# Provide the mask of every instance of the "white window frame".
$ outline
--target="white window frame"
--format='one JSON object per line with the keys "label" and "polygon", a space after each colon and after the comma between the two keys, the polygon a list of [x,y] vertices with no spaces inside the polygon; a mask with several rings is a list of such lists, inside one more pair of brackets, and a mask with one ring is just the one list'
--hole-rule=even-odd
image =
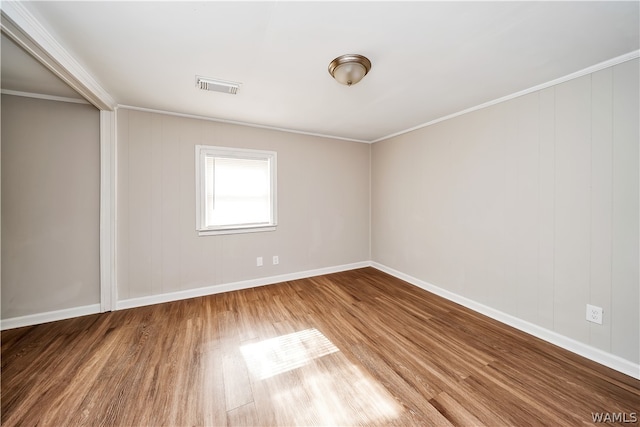
{"label": "white window frame", "polygon": [[[196,229],[200,236],[275,231],[277,226],[277,155],[276,151],[270,151],[236,148],[202,145],[196,145],[195,150],[196,192]],[[225,226],[206,226],[206,187],[205,183],[206,177],[206,158],[209,156],[257,160],[265,160],[269,161],[270,179],[270,213],[271,219],[270,223],[250,224],[237,224]]]}

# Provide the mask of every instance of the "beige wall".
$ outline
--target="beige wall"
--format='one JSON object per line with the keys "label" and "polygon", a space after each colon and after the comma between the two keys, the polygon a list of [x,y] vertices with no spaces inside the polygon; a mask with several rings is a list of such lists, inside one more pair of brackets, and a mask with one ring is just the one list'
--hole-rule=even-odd
{"label": "beige wall", "polygon": [[[240,281],[365,261],[369,260],[369,145],[221,123],[124,109],[118,110],[118,192],[117,261],[118,299],[123,300]],[[273,150],[277,152],[278,229],[273,232],[198,237],[195,227],[195,144]],[[270,263],[273,255],[279,255],[280,264],[275,266]],[[264,266],[256,267],[257,256],[264,257]]]}
{"label": "beige wall", "polygon": [[1,307],[3,319],[95,304],[99,303],[99,184],[100,174],[99,151],[99,112],[93,106],[2,95],[1,119],[2,123],[1,183],[2,211],[2,277],[1,284],[2,300]]}
{"label": "beige wall", "polygon": [[[638,59],[373,145],[372,155],[372,260],[411,276],[636,363],[640,361],[639,275],[638,271],[639,121]],[[596,325],[585,321],[586,303],[604,307],[604,325]]]}

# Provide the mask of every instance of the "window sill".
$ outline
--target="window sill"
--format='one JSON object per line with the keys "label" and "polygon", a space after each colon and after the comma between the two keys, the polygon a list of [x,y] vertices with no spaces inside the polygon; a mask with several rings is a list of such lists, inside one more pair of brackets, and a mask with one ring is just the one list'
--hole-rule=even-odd
{"label": "window sill", "polygon": [[271,225],[267,226],[259,226],[241,227],[231,228],[211,229],[207,229],[197,230],[199,236],[225,235],[230,234],[242,234],[247,233],[266,232],[275,231],[277,226],[275,225]]}

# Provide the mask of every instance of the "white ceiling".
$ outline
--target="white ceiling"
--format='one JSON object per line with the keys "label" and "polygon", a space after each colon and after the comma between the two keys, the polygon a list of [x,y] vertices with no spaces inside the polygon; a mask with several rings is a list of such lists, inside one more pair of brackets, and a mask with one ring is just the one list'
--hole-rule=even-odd
{"label": "white ceiling", "polygon": [[[548,82],[640,48],[640,2],[195,2],[46,2],[25,2],[27,9],[119,104],[274,127],[364,141],[374,141],[457,112]],[[358,53],[369,57],[374,67],[360,83],[349,88],[336,83],[326,70],[331,60],[344,53]],[[237,95],[199,91],[195,86],[195,75],[243,82]],[[5,55],[3,42],[3,88],[5,76]]]}

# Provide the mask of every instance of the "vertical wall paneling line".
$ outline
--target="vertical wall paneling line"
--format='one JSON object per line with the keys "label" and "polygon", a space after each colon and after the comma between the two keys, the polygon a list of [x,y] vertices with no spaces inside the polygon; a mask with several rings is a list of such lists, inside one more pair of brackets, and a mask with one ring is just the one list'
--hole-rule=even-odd
{"label": "vertical wall paneling line", "polygon": [[[171,224],[180,223],[180,212],[187,207],[187,203],[181,201],[177,203],[171,199],[171,193],[182,194],[180,188],[182,181],[180,174],[176,172],[176,168],[173,159],[180,157],[176,150],[180,143],[176,136],[175,126],[171,126],[170,123],[175,123],[175,120],[168,120],[168,116],[162,118],[162,149],[161,153],[162,163],[162,216],[161,220],[162,228],[161,242],[162,246],[162,293],[170,292],[179,288],[181,281],[181,276],[176,266],[171,260],[180,256],[180,232]],[[194,230],[192,221],[188,221],[186,230]],[[189,178],[194,179],[195,174]]]}
{"label": "vertical wall paneling line", "polygon": [[539,324],[553,331],[553,305],[554,271],[554,180],[555,173],[554,154],[554,88],[544,89],[539,94],[540,137],[539,148],[539,167],[538,214],[539,218],[538,233],[538,278],[539,286],[537,290],[538,306],[539,307],[537,317]]}
{"label": "vertical wall paneling line", "polygon": [[127,111],[128,122],[127,133],[127,155],[128,163],[127,186],[128,184],[126,214],[128,219],[127,224],[127,242],[128,252],[127,256],[128,266],[128,277],[125,295],[120,296],[128,299],[139,296],[132,293],[132,284],[138,282],[137,278],[138,276],[137,271],[138,267],[133,255],[136,253],[137,243],[134,238],[134,232],[137,228],[131,211],[135,201],[134,192],[138,184],[134,177],[135,170],[133,161],[138,159],[133,155],[136,148],[137,135],[134,133],[134,129],[137,133],[137,128],[136,123],[131,123],[138,117]]}
{"label": "vertical wall paneling line", "polygon": [[368,249],[368,254],[370,261],[372,258],[372,199],[372,179],[373,175],[372,171],[373,165],[372,161],[373,155],[373,144],[369,144],[369,233],[368,240],[369,238],[368,244],[369,242]]}
{"label": "vertical wall paneling line", "polygon": [[537,148],[538,154],[537,163],[538,179],[537,188],[538,196],[537,205],[538,235],[537,256],[536,263],[537,261],[536,271],[537,275],[536,280],[536,320],[535,324],[540,322],[540,313],[541,305],[540,290],[542,286],[540,274],[542,266],[540,260],[541,256],[540,243],[540,234],[539,232],[542,227],[541,212],[543,210],[541,197],[542,187],[541,169],[542,159],[542,133],[543,121],[542,110],[541,91],[536,92],[538,107],[537,111],[538,117],[538,127]]}
{"label": "vertical wall paneling line", "polygon": [[637,239],[639,206],[638,181],[638,166],[639,133],[638,118],[640,114],[639,95],[639,61],[630,61],[613,67],[614,114],[613,131],[614,160],[613,175],[614,190],[613,195],[613,226],[612,237],[614,242],[612,257],[613,266],[611,319],[612,323],[611,344],[611,351],[637,363],[640,359],[640,315],[637,303],[640,291],[638,266],[639,244]]}
{"label": "vertical wall paneling line", "polygon": [[116,113],[112,111],[100,110],[100,249],[99,253],[100,259],[100,311],[104,312],[114,310],[116,298],[116,270],[115,263],[116,259],[115,236],[116,224],[115,226],[116,176],[115,160],[116,154]]}
{"label": "vertical wall paneling line", "polygon": [[[2,239],[2,138],[0,138],[0,299],[2,299],[2,243],[1,245]],[[1,108],[2,102],[0,102],[0,117],[2,117],[2,111],[1,113],[2,107]],[[371,251],[369,251],[369,258],[371,258]],[[0,95],[0,99],[2,98]],[[368,210],[371,211],[371,209]],[[368,238],[371,239],[371,237]]]}
{"label": "vertical wall paneling line", "polygon": [[[159,220],[160,230],[164,230],[164,227],[166,219],[166,213],[164,209],[164,195],[165,189],[162,177],[164,176],[164,158],[163,141],[165,137],[164,121],[162,121],[160,127],[160,135],[157,141],[159,156],[159,164],[160,172],[158,181],[160,181],[154,185],[159,185],[159,199],[158,204],[160,208],[160,215]],[[164,259],[163,255],[164,241],[164,233],[160,232],[157,238],[159,241],[158,249],[159,253],[158,259],[160,264],[155,267],[160,272],[159,283],[160,293],[166,292],[164,268]]]}
{"label": "vertical wall paneling line", "polygon": [[588,275],[590,222],[589,218],[590,202],[590,160],[591,82],[590,76],[584,76],[556,87],[556,174],[556,207],[555,212],[556,222],[556,282],[554,308],[556,331],[564,335],[572,336],[583,342],[589,342],[589,327],[584,318],[585,305],[588,298]]}
{"label": "vertical wall paneling line", "polygon": [[[1,234],[2,226],[2,198],[2,184],[1,180],[2,174],[1,166],[2,162],[1,160],[2,156],[2,147],[1,142],[2,138],[0,136],[0,299],[1,301],[2,277],[2,249],[1,251],[2,233]],[[1,116],[1,101],[0,103],[0,118]],[[1,95],[0,98],[1,100]],[[0,311],[1,313],[1,308]]]}
{"label": "vertical wall paneling line", "polygon": [[520,230],[516,242],[519,247],[520,256],[518,262],[518,280],[520,287],[518,295],[520,308],[517,315],[527,321],[537,322],[537,306],[536,302],[538,282],[536,274],[538,270],[537,243],[538,215],[537,217],[538,203],[539,169],[538,165],[540,122],[538,113],[539,107],[539,99],[538,94],[531,94],[522,98],[522,105],[520,123],[518,134],[519,144],[517,169],[520,183],[515,196],[518,209],[516,218],[522,218],[521,222],[516,219]]}
{"label": "vertical wall paneling line", "polygon": [[153,164],[152,160],[153,152],[153,116],[148,113],[142,113],[135,121],[136,131],[130,141],[130,149],[135,147],[135,151],[131,149],[131,155],[137,167],[132,169],[133,175],[130,179],[137,185],[132,189],[133,197],[132,209],[134,222],[131,228],[131,233],[135,238],[134,243],[137,249],[131,261],[132,272],[136,272],[131,284],[136,285],[138,296],[153,293],[153,252],[152,248],[153,220],[154,214],[153,209],[152,174]]}
{"label": "vertical wall paneling line", "polygon": [[126,144],[127,150],[127,175],[126,179],[127,185],[127,204],[126,208],[127,224],[126,230],[127,240],[126,244],[127,250],[127,272],[126,293],[120,298],[126,298],[128,299],[132,297],[131,285],[133,276],[132,273],[131,256],[133,243],[132,230],[132,217],[130,212],[133,200],[131,176],[133,171],[132,160],[132,128],[131,124],[132,116],[129,112],[126,112],[127,122],[126,134],[127,136]]}
{"label": "vertical wall paneling line", "polygon": [[123,179],[123,183],[126,182],[127,189],[126,194],[127,199],[126,210],[123,216],[126,216],[126,226],[123,233],[126,235],[126,257],[122,257],[126,262],[126,292],[121,296],[124,298],[130,298],[130,264],[129,257],[130,259],[131,237],[130,224],[131,220],[129,212],[129,209],[131,205],[131,183],[130,185],[131,167],[130,140],[131,140],[130,129],[129,122],[130,124],[130,114],[125,111],[126,119],[126,126],[125,130],[126,140],[126,170],[127,172],[126,179]]}
{"label": "vertical wall paneling line", "polygon": [[586,322],[584,316],[586,304],[589,297],[589,274],[591,227],[591,134],[592,110],[591,87],[592,76],[588,75],[565,84],[558,90],[562,93],[558,114],[564,120],[557,133],[563,140],[559,159],[561,172],[558,192],[561,205],[558,209],[558,217],[562,222],[558,241],[560,245],[558,259],[562,262],[560,279],[565,282],[556,305],[560,319],[558,331],[566,335],[573,336],[584,342],[589,342],[590,324]]}
{"label": "vertical wall paneling line", "polygon": [[[537,150],[538,154],[537,161],[537,183],[536,183],[538,194],[538,199],[536,204],[537,208],[537,231],[542,227],[540,211],[542,210],[540,196],[542,182],[541,175],[541,155],[542,133],[541,96],[541,92],[537,92],[536,97],[538,106],[537,125],[538,130],[537,141]],[[540,279],[540,271],[541,267],[540,256],[540,246],[538,241],[537,249],[536,264],[536,302],[535,323],[540,323],[539,315],[541,306],[540,301],[540,292],[539,290],[541,286]]]}
{"label": "vertical wall paneling line", "polygon": [[[540,230],[540,142],[541,127],[540,104],[540,92],[536,92],[532,97],[535,95],[535,116],[537,134],[534,139],[536,144],[535,151],[537,157],[535,161],[535,194],[532,192],[529,196],[532,200],[536,195],[537,197],[533,203],[533,210],[536,223],[535,231]],[[538,288],[540,290],[540,245],[537,243],[535,254],[535,268],[534,270],[536,274],[532,281],[535,285],[535,291],[532,296],[535,296],[535,308],[531,316],[532,320],[534,323],[538,322],[538,314],[540,311],[540,301]]]}
{"label": "vertical wall paneling line", "polygon": [[602,325],[590,323],[590,345],[607,351],[611,350],[609,340],[611,328],[610,316],[611,312],[611,222],[612,192],[611,187],[612,167],[611,163],[612,119],[611,113],[612,107],[612,99],[611,69],[605,69],[592,74],[592,137],[591,146],[592,152],[591,169],[591,236],[590,253],[591,257],[589,280],[590,287],[588,303],[602,307],[604,316]]}
{"label": "vertical wall paneling line", "polygon": [[[592,230],[593,226],[593,191],[594,193],[593,184],[593,146],[594,140],[593,136],[595,119],[593,111],[593,74],[589,74],[589,89],[591,93],[591,119],[589,137],[589,209],[589,278],[587,294],[589,304],[593,304],[593,234]],[[589,343],[592,343],[592,336],[591,328],[589,328]]]}
{"label": "vertical wall paneling line", "polygon": [[[0,136],[0,300],[1,302],[2,276],[2,249],[1,251],[2,234],[1,229],[2,231],[2,194],[1,187],[2,189],[2,184],[1,180],[2,174],[1,166],[2,162],[2,146],[1,142],[2,138]],[[1,116],[1,101],[0,103],[0,118]],[[1,100],[1,95],[0,98]],[[0,122],[1,124],[1,119]],[[0,311],[1,313],[1,308]]]}
{"label": "vertical wall paneling line", "polygon": [[112,200],[112,240],[112,264],[111,295],[111,310],[115,310],[118,299],[118,212],[118,184],[119,186],[118,172],[118,108],[116,107],[113,112],[113,121],[112,160],[112,183],[113,187]]}
{"label": "vertical wall paneling line", "polygon": [[[593,202],[594,196],[593,179],[594,167],[593,163],[594,125],[595,119],[593,110],[594,106],[593,103],[594,91],[593,74],[589,74],[590,97],[591,103],[590,108],[591,122],[590,120],[589,145],[590,154],[589,175],[589,240],[589,252],[588,256],[589,262],[589,271],[587,296],[589,304],[594,304],[593,299],[593,288],[594,284],[592,279],[593,275],[593,247],[594,243],[593,222],[594,211]],[[592,325],[589,325],[588,332],[588,342],[590,345],[593,341],[593,329]]]}
{"label": "vertical wall paneling line", "polygon": [[130,214],[132,199],[132,184],[131,176],[132,172],[131,145],[131,128],[130,124],[131,120],[131,114],[126,110],[122,110],[127,117],[126,138],[126,144],[127,173],[125,181],[127,186],[126,197],[127,201],[124,214],[127,218],[126,225],[124,232],[126,235],[126,255],[125,259],[127,264],[126,277],[126,282],[123,287],[124,292],[120,295],[120,291],[118,304],[123,299],[129,299],[132,297],[131,292],[131,283],[132,279],[131,264],[132,240],[131,231],[131,212]]}
{"label": "vertical wall paneling line", "polygon": [[151,227],[149,238],[149,247],[151,255],[150,260],[150,271],[151,293],[158,294],[163,292],[162,285],[162,227],[162,219],[163,215],[162,202],[162,191],[163,187],[162,176],[162,156],[161,152],[162,148],[161,143],[164,132],[163,133],[164,119],[155,116],[152,120],[152,125],[149,149],[150,159],[150,181],[149,185],[150,199],[150,212],[149,220]]}
{"label": "vertical wall paneling line", "polygon": [[552,239],[553,256],[552,260],[553,264],[552,272],[553,270],[552,303],[552,313],[551,311],[553,330],[556,331],[556,321],[554,304],[556,299],[556,246],[557,224],[556,215],[555,215],[557,203],[556,202],[557,174],[557,114],[557,91],[556,87],[553,87],[553,185],[552,189],[553,193],[552,205],[553,219],[553,241]]}
{"label": "vertical wall paneling line", "polygon": [[[611,256],[611,261],[609,267],[609,277],[610,285],[609,290],[610,306],[612,306],[611,302],[612,300],[612,288],[611,284],[613,280],[613,249],[614,243],[613,239],[614,221],[614,206],[613,202],[614,188],[614,181],[613,177],[614,171],[614,152],[615,148],[614,139],[614,99],[613,76],[613,72],[611,72],[611,89],[610,93],[611,101],[611,107],[610,111],[611,119],[611,157],[610,161],[611,173],[610,192],[611,196],[610,211],[610,225],[611,235],[609,248]],[[612,333],[610,332],[608,336],[608,345],[609,351],[611,351],[612,345]],[[609,322],[612,323],[612,318],[609,314]],[[640,308],[640,300],[638,306]]]}

